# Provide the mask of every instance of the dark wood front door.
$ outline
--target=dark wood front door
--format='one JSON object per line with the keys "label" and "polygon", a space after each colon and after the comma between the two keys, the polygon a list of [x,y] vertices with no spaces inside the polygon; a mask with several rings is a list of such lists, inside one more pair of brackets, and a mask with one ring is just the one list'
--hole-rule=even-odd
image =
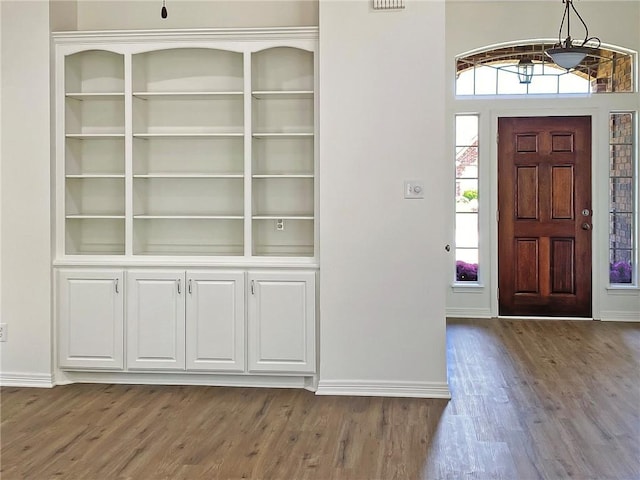
{"label": "dark wood front door", "polygon": [[592,317],[591,292],[592,225],[591,196],[591,117],[547,117],[515,118],[498,119],[498,221],[499,314],[525,316],[563,316]]}

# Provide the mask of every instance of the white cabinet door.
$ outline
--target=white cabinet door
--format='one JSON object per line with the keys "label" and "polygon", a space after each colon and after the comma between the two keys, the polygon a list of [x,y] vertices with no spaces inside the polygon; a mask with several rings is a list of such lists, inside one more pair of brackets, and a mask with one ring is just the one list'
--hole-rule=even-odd
{"label": "white cabinet door", "polygon": [[184,370],[185,366],[185,276],[182,270],[151,270],[147,271],[129,271],[127,278],[127,367],[132,370],[159,369]]}
{"label": "white cabinet door", "polygon": [[248,277],[250,289],[248,306],[249,310],[249,370],[255,372],[285,372],[314,373],[316,361],[315,344],[315,272],[251,272]]}
{"label": "white cabinet door", "polygon": [[102,271],[61,270],[58,273],[58,358],[60,368],[77,368],[124,369],[124,344],[123,327],[124,323],[123,292],[123,271]]}
{"label": "white cabinet door", "polygon": [[188,370],[210,370],[242,372],[245,366],[244,291],[244,272],[205,272],[193,271],[187,273],[187,286],[186,357]]}

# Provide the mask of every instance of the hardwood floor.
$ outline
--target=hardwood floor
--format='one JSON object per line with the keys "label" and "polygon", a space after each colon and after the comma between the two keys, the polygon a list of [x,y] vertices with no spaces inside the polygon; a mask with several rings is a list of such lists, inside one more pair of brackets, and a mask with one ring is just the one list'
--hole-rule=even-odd
{"label": "hardwood floor", "polygon": [[319,397],[303,390],[288,390],[174,386],[70,385],[51,389],[1,388],[1,479],[168,479],[191,478],[222,479],[250,478],[271,479],[521,479],[640,479],[640,325],[570,321],[450,320],[448,326],[449,381],[453,396],[452,401],[419,399]]}

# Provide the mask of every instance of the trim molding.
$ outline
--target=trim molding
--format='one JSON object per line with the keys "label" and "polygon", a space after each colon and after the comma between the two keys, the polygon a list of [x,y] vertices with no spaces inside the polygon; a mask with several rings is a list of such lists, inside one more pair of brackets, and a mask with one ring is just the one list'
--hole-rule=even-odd
{"label": "trim molding", "polygon": [[149,373],[141,372],[130,372],[60,371],[56,376],[55,385],[66,385],[76,383],[102,383],[148,385],[183,385],[206,386],[241,387],[290,388],[311,388],[307,381],[307,377],[297,376],[243,375],[190,374],[166,372],[162,373],[158,372]]}
{"label": "trim molding", "polygon": [[52,388],[55,384],[53,375],[47,374],[19,373],[9,372],[0,372],[0,386],[7,387],[24,387],[47,388]]}
{"label": "trim molding", "polygon": [[202,40],[206,41],[222,39],[235,41],[286,39],[317,39],[319,30],[318,26],[303,26],[301,27],[293,27],[215,28],[178,29],[138,30],[81,31],[69,31],[53,32],[51,36],[55,42],[76,43],[88,43],[108,41],[112,43],[121,43],[140,40],[149,41]]}
{"label": "trim molding", "polygon": [[491,312],[489,308],[462,308],[448,307],[445,312],[447,317],[458,318],[492,318]]}
{"label": "trim molding", "polygon": [[621,311],[600,311],[600,317],[601,321],[631,322],[640,322],[640,316],[637,312]]}
{"label": "trim molding", "polygon": [[447,382],[417,382],[383,381],[341,380],[320,380],[317,388],[316,395],[372,396],[395,397],[432,398],[451,399],[451,394]]}

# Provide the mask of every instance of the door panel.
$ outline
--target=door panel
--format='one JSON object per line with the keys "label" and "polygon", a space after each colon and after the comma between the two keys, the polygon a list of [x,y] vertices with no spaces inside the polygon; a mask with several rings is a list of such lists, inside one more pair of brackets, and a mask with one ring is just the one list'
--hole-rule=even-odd
{"label": "door panel", "polygon": [[59,367],[64,368],[100,368],[121,370],[124,366],[124,307],[122,291],[123,285],[123,271],[93,271],[61,270],[58,277],[59,329]]}
{"label": "door panel", "polygon": [[[499,118],[498,123],[499,140],[498,145],[499,263],[499,315],[577,316],[591,317],[591,117],[535,117],[530,118]],[[583,216],[583,210],[590,213]]]}
{"label": "door panel", "polygon": [[127,358],[128,369],[170,369],[185,370],[185,314],[184,273],[180,271],[130,271],[127,278],[127,327],[128,331]]}
{"label": "door panel", "polygon": [[244,272],[206,272],[194,271],[187,272],[188,282],[188,293],[186,327],[186,358],[188,370],[216,370],[242,372],[245,364],[244,333]]}
{"label": "door panel", "polygon": [[249,370],[256,372],[294,372],[315,373],[315,274],[311,272],[288,272],[284,273],[252,272],[248,276],[251,292],[249,296]]}

